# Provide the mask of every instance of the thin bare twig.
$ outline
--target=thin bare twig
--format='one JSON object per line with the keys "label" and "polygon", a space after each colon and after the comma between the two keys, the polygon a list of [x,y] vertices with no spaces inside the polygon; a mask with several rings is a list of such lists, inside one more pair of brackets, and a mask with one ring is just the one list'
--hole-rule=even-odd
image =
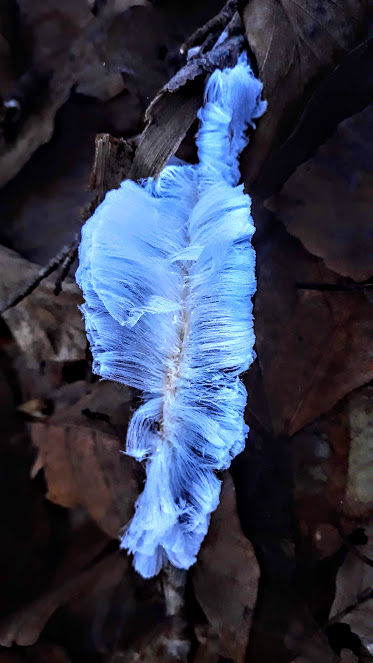
{"label": "thin bare twig", "polygon": [[60,265],[64,263],[66,259],[71,253],[72,247],[76,247],[78,240],[78,235],[76,235],[73,242],[67,246],[64,246],[56,256],[52,258],[50,262],[38,272],[37,276],[30,282],[3,307],[0,311],[0,315],[1,315],[21,302],[35,290],[40,284],[44,280],[60,267]]}
{"label": "thin bare twig", "polygon": [[66,256],[61,266],[61,270],[56,282],[54,293],[57,297],[59,295],[62,289],[62,285],[65,280],[67,276],[71,266],[78,255],[79,238],[77,237],[75,241],[71,244],[69,253]]}
{"label": "thin bare twig", "polygon": [[[236,11],[233,16],[225,27],[227,34],[227,39],[235,35],[242,33],[243,28],[241,19],[239,14]],[[215,31],[208,34],[206,38],[195,57],[197,58],[212,49],[217,42],[217,34]],[[219,32],[219,37],[223,33]]]}
{"label": "thin bare twig", "polygon": [[184,42],[180,48],[181,53],[187,53],[190,48],[203,43],[210,33],[217,33],[222,31],[229,22],[236,11],[237,7],[237,0],[228,0],[220,12],[198,29]]}
{"label": "thin bare twig", "polygon": [[365,564],[373,568],[373,560],[360,551],[348,538],[339,524],[336,524],[339,534],[344,544],[349,551],[358,558]]}

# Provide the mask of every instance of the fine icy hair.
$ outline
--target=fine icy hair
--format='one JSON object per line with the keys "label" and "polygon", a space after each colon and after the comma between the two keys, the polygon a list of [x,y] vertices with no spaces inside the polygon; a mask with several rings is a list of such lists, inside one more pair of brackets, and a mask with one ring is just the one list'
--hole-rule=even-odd
{"label": "fine icy hair", "polygon": [[200,126],[197,142],[199,157],[198,165],[167,165],[157,180],[149,179],[137,184],[127,179],[118,190],[111,191],[83,228],[76,278],[84,294],[85,302],[82,309],[93,358],[93,371],[103,377],[143,390],[143,403],[133,415],[128,428],[126,453],[146,463],[145,488],[137,501],[134,515],[121,537],[121,546],[133,554],[135,568],[144,577],[152,577],[169,561],[177,567],[187,569],[193,564],[208,527],[211,513],[218,505],[221,483],[215,472],[228,468],[233,457],[243,450],[248,429],[243,417],[247,394],[239,376],[253,361],[254,336],[251,298],[255,291],[255,254],[251,244],[254,227],[250,212],[251,200],[238,185],[239,175],[238,156],[247,142],[246,129],[265,111],[265,102],[261,101],[262,84],[255,77],[245,55],[241,55],[235,67],[212,73],[206,86],[204,103],[199,112]]}

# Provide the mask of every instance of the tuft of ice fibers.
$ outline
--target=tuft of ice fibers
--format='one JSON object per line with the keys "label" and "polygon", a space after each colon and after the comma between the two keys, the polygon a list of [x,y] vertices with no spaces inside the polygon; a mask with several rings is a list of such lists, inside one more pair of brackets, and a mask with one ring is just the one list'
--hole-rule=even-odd
{"label": "tuft of ice fibers", "polygon": [[110,191],[83,228],[79,254],[80,261],[76,277],[86,299],[82,309],[93,357],[93,370],[103,378],[117,381],[143,390],[143,402],[131,419],[127,435],[127,453],[146,463],[146,483],[136,503],[135,513],[121,539],[121,546],[133,554],[135,568],[144,577],[152,577],[168,562],[185,570],[193,564],[209,525],[210,515],[218,505],[221,483],[215,472],[228,468],[232,460],[244,447],[248,430],[243,416],[247,395],[239,376],[254,360],[254,336],[251,298],[256,288],[254,251],[250,240],[255,230],[250,211],[251,201],[239,185],[238,157],[247,142],[246,129],[264,112],[266,105],[261,99],[262,84],[254,76],[244,54],[234,68],[213,72],[207,83],[203,107],[199,110],[200,127],[198,137],[199,164],[193,166],[180,163],[166,166],[157,180],[149,179],[139,183],[124,181],[119,189]]}

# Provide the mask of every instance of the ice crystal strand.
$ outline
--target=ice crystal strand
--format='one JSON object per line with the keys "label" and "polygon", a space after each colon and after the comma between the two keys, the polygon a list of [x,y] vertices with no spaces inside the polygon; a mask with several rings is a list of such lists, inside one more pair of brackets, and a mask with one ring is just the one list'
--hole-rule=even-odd
{"label": "ice crystal strand", "polygon": [[93,369],[100,375],[143,390],[143,402],[130,421],[127,436],[127,453],[146,462],[146,480],[143,492],[137,500],[135,512],[121,539],[121,545],[134,555],[135,569],[145,577],[153,576],[169,561],[177,567],[187,569],[193,564],[208,527],[211,513],[218,505],[220,484],[215,471],[229,467],[232,458],[243,449],[247,430],[243,415],[247,395],[239,376],[252,363],[254,339],[251,298],[255,291],[255,255],[250,242],[255,228],[250,213],[250,199],[237,184],[239,179],[238,156],[247,141],[245,130],[266,108],[260,98],[262,85],[254,76],[243,54],[234,68],[213,72],[206,86],[204,103],[199,113],[200,127],[198,138],[199,165],[167,165],[156,181],[150,179],[138,184],[125,180],[119,190],[110,192],[83,229],[77,280],[84,292],[85,303],[82,308],[93,355]]}

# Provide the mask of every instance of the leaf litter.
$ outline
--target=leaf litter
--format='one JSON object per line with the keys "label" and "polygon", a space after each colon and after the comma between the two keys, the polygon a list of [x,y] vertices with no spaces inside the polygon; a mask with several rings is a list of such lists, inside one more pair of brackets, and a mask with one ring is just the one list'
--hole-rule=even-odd
{"label": "leaf litter", "polygon": [[[364,2],[227,2],[188,3],[177,17],[169,3],[99,2],[67,4],[62,10],[51,3],[20,2],[19,24],[10,30],[3,18],[13,11],[11,1],[0,13],[7,51],[0,50],[0,67],[5,73],[2,103],[12,97],[20,100],[21,115],[0,112],[1,143],[0,165],[7,222],[1,233],[3,277],[0,292],[2,309],[21,293],[21,301],[3,314],[0,343],[3,438],[4,505],[8,494],[8,520],[2,509],[4,601],[0,601],[0,656],[5,661],[86,661],[110,663],[193,661],[204,663],[275,661],[364,663],[372,659],[371,648],[371,578],[372,498],[370,476],[373,330],[369,220],[371,48],[365,38],[370,7]],[[67,275],[76,254],[72,239],[86,216],[122,178],[155,175],[173,153],[194,160],[193,136],[205,78],[215,66],[227,66],[244,43],[243,23],[254,64],[261,75],[269,106],[242,161],[242,176],[254,198],[258,287],[255,303],[257,361],[244,379],[250,396],[246,415],[251,428],[247,448],[234,465],[224,479],[221,504],[215,513],[196,566],[188,576],[168,570],[162,578],[146,583],[135,574],[116,544],[118,529],[129,521],[144,475],[123,453],[126,427],[138,394],[93,379],[78,305],[81,296]],[[30,71],[28,55],[13,68],[14,43],[19,29],[33,36],[33,56],[39,76]],[[69,249],[54,273],[34,286],[39,274],[65,244]],[[30,105],[23,73],[27,73],[40,96],[40,107]],[[69,155],[63,173],[47,167],[60,154]],[[203,47],[187,62],[181,44]],[[229,37],[223,49],[215,43],[225,26]],[[64,117],[77,119],[74,136],[69,121],[58,122]],[[348,97],[349,79],[357,93]],[[19,217],[17,189],[24,208]],[[96,156],[90,181],[96,132]],[[43,206],[52,212],[43,219]]]}

